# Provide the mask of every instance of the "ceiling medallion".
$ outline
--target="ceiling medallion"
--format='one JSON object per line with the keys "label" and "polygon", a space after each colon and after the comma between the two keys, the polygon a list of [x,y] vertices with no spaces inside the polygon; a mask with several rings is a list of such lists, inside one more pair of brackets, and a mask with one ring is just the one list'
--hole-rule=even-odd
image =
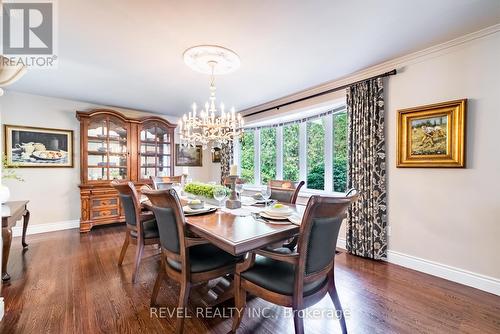
{"label": "ceiling medallion", "polygon": [[236,114],[234,107],[231,108],[230,112],[226,112],[224,104],[221,102],[218,109],[216,102],[216,96],[215,75],[226,74],[235,71],[240,65],[240,60],[238,55],[233,51],[219,46],[207,45],[203,45],[190,48],[185,51],[183,56],[185,62],[189,67],[198,72],[210,75],[209,89],[210,91],[209,100],[205,103],[204,108],[199,109],[194,102],[192,106],[192,111],[186,114],[178,121],[179,127],[180,143],[185,146],[194,146],[198,144],[202,145],[203,149],[207,148],[209,143],[214,147],[219,147],[232,141],[240,137],[243,132],[243,126],[244,122],[240,113]]}
{"label": "ceiling medallion", "polygon": [[214,61],[217,65],[214,69],[213,75],[219,75],[228,74],[236,70],[240,67],[240,58],[234,51],[220,46],[212,45],[200,45],[189,48],[185,51],[183,55],[184,62],[192,69],[195,71],[206,74],[212,74],[212,68],[209,64]]}

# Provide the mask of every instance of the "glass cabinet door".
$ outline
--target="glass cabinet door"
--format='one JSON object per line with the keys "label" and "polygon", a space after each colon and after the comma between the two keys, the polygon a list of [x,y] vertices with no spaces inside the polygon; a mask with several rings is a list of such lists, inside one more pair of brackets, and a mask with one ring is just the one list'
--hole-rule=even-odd
{"label": "glass cabinet door", "polygon": [[104,116],[90,120],[88,128],[87,139],[88,143],[87,148],[88,157],[87,158],[87,177],[88,181],[107,181],[115,179],[128,179],[128,166],[127,159],[128,151],[127,147],[128,137],[128,132],[126,124],[120,120],[110,116]]}
{"label": "glass cabinet door", "polygon": [[149,179],[150,177],[161,176],[171,176],[171,141],[170,130],[162,124],[158,122],[151,122],[143,125],[143,126],[140,132],[140,144],[139,153],[140,157],[139,161],[140,179]]}

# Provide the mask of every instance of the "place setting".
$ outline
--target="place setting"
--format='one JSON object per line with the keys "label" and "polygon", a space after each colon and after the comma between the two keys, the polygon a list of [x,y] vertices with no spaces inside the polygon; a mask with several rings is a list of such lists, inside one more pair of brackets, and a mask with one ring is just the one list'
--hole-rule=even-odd
{"label": "place setting", "polygon": [[302,218],[295,210],[289,206],[280,203],[276,203],[272,205],[265,208],[259,212],[253,212],[252,216],[255,220],[260,221],[271,224],[280,225],[285,225],[289,224],[300,225]]}
{"label": "place setting", "polygon": [[203,200],[197,199],[187,199],[187,204],[183,206],[183,211],[185,216],[192,216],[210,213],[217,211],[217,207],[212,205],[206,204]]}

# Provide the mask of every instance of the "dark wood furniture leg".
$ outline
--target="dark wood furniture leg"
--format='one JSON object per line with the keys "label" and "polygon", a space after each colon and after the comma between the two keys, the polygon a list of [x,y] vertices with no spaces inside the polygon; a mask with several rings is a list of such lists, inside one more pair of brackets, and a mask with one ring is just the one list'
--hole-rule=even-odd
{"label": "dark wood furniture leg", "polygon": [[23,226],[22,239],[22,243],[23,249],[27,249],[28,248],[28,244],[26,242],[26,237],[27,229],[30,217],[30,211],[28,210],[26,210],[26,212],[23,217]]}
{"label": "dark wood furniture leg", "polygon": [[2,281],[6,281],[10,280],[10,276],[7,272],[7,265],[11,246],[12,238],[12,230],[10,226],[6,227],[3,227],[2,230],[3,245],[2,260]]}

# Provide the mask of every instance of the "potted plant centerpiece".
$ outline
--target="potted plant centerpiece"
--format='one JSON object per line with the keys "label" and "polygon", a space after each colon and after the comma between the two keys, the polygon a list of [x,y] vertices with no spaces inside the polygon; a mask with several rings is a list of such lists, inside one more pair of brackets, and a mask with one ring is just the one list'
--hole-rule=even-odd
{"label": "potted plant centerpiece", "polygon": [[221,188],[226,188],[220,185],[213,184],[195,183],[190,183],[186,184],[184,188],[184,192],[191,198],[195,197],[207,203],[214,205],[218,205],[219,203],[214,197],[214,190]]}

